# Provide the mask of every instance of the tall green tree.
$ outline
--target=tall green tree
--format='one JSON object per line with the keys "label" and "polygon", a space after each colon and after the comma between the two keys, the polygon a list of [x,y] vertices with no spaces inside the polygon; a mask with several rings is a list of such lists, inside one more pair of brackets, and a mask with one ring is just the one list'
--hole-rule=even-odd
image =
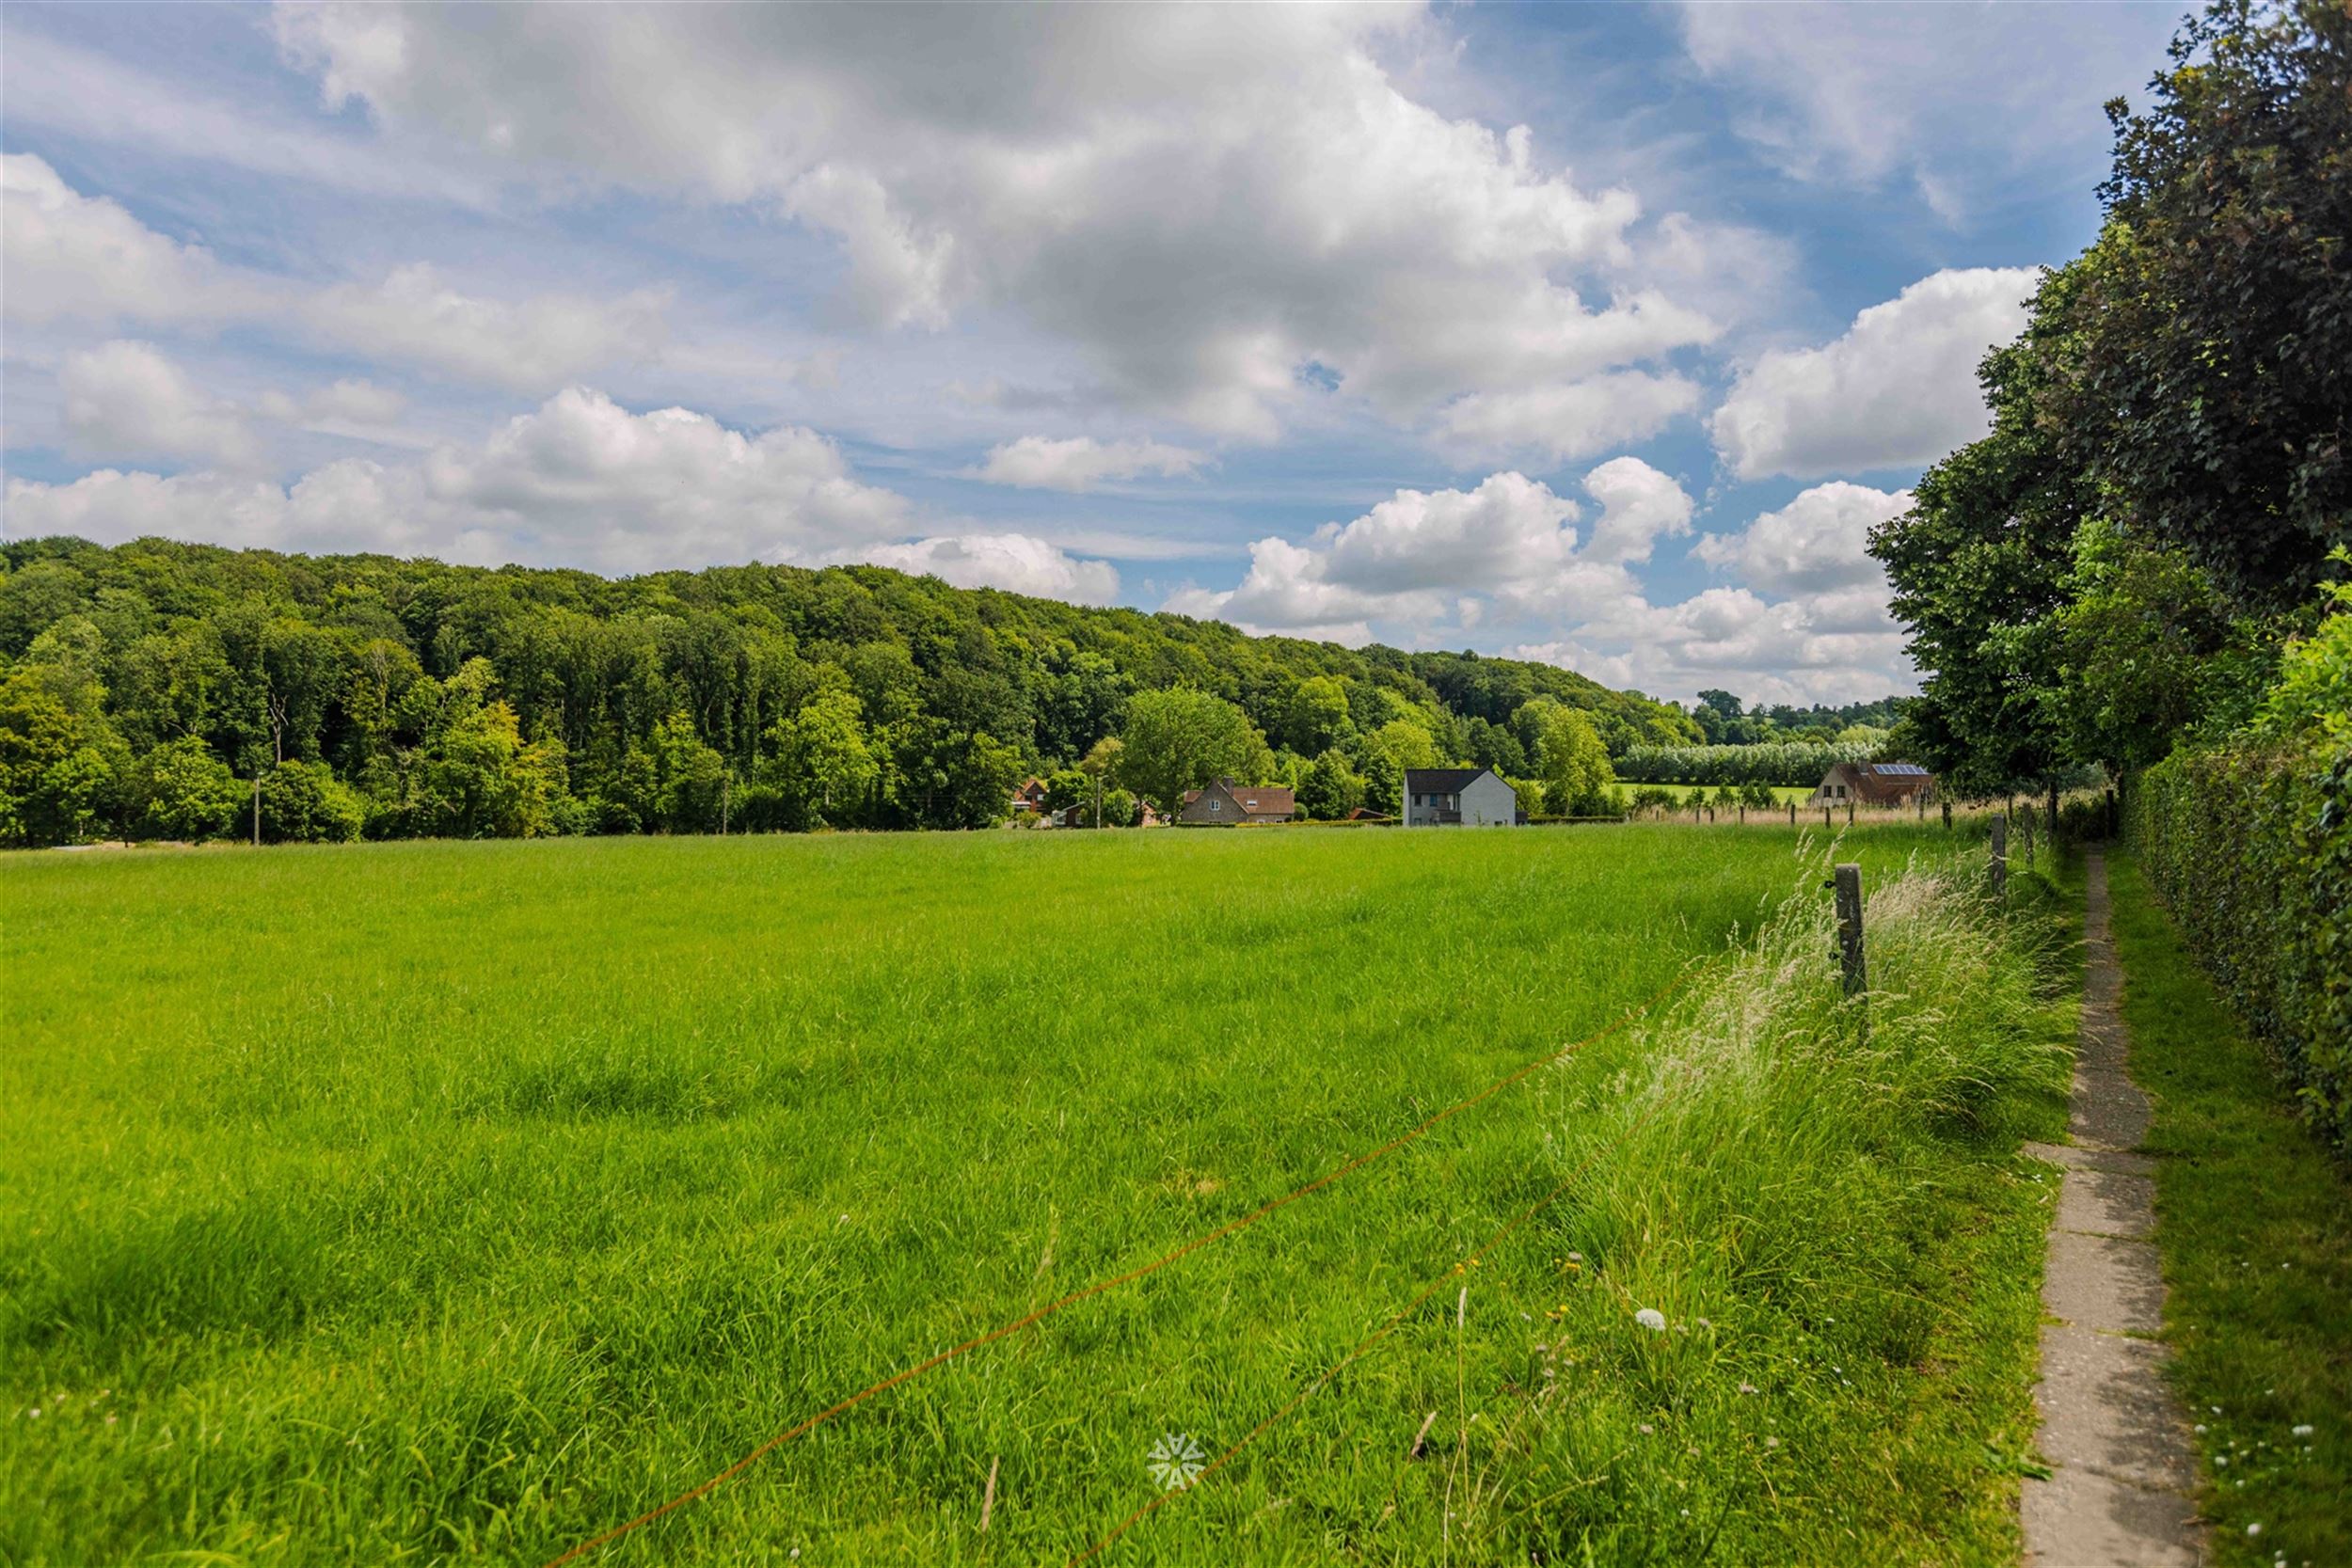
{"label": "tall green tree", "polygon": [[1118,764],[1118,782],[1171,817],[1181,809],[1183,794],[1224,775],[1255,784],[1253,763],[1268,757],[1264,740],[1238,706],[1208,693],[1182,688],[1139,693],[1128,702]]}
{"label": "tall green tree", "polygon": [[815,697],[790,720],[781,721],[770,732],[774,750],[773,776],[788,797],[797,801],[808,826],[855,826],[866,818],[882,769],[868,741],[858,699],[848,690],[835,690]]}
{"label": "tall green tree", "polygon": [[157,747],[139,758],[133,771],[131,792],[135,829],[143,835],[195,842],[233,832],[250,792],[203,741],[193,736],[183,736]]}
{"label": "tall green tree", "polygon": [[1990,795],[2048,781],[2073,755],[2054,700],[2057,671],[2052,618],[2065,601],[2075,531],[2099,502],[2097,490],[2065,461],[2036,412],[2036,397],[2046,384],[2059,318],[2081,276],[2062,270],[2044,278],[2025,338],[1988,356],[1979,373],[1993,415],[1992,433],[1932,466],[1914,489],[1913,508],[1872,531],[1869,548],[1887,571],[1891,611],[1910,631],[1907,652],[1927,676],[1896,732],[1894,747],[1933,768],[1962,795]]}
{"label": "tall green tree", "polygon": [[1549,812],[1564,816],[1604,816],[1614,811],[1614,776],[1607,748],[1591,718],[1584,712],[1541,698],[1516,719],[1515,727],[1536,736],[1535,753]]}
{"label": "tall green tree", "polygon": [[2306,605],[2330,548],[2352,540],[2352,8],[2339,0],[2219,0],[2181,27],[2144,115],[2110,103],[2116,143],[2102,238],[2081,265],[2081,285],[2054,301],[2061,346],[2039,409],[2065,461],[2100,486],[2117,521],[2157,546],[2180,548],[2238,603],[2260,610]]}

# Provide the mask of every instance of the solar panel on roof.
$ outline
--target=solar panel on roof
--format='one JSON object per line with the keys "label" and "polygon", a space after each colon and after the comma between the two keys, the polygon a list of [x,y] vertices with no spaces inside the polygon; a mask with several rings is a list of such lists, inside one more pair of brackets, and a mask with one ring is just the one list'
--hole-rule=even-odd
{"label": "solar panel on roof", "polygon": [[1925,776],[1927,771],[1922,766],[1905,763],[1873,765],[1876,772],[1884,775],[1906,776]]}

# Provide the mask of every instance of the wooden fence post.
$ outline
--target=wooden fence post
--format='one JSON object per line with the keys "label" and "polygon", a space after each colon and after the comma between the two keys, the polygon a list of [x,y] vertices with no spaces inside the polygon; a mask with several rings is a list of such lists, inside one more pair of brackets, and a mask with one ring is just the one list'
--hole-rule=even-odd
{"label": "wooden fence post", "polygon": [[1991,882],[1993,895],[1996,900],[2005,899],[2008,868],[2007,858],[2007,835],[2008,818],[2006,814],[1994,814],[1991,819]]}
{"label": "wooden fence post", "polygon": [[1848,811],[1848,821],[1850,826],[1853,825],[1855,818],[1855,802],[1850,798]]}
{"label": "wooden fence post", "polygon": [[1857,863],[1846,863],[1835,866],[1833,880],[1844,994],[1850,997],[1861,995],[1867,988],[1860,867]]}
{"label": "wooden fence post", "polygon": [[1832,808],[1827,805],[1823,805],[1823,821],[1824,829],[1828,830],[1832,825],[1831,818]]}
{"label": "wooden fence post", "polygon": [[1788,804],[1789,824],[1792,829],[1796,826],[1797,805],[1792,800]]}
{"label": "wooden fence post", "polygon": [[1943,825],[1947,832],[1953,827],[1951,802],[1947,800],[1941,803]]}

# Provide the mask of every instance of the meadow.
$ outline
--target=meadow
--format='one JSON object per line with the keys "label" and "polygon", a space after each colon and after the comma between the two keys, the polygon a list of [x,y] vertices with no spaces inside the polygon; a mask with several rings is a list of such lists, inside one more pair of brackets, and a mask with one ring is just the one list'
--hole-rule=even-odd
{"label": "meadow", "polygon": [[[1873,886],[1875,984],[1867,1020],[1835,996],[1820,834],[1656,827],[1508,832],[1007,833],[602,840],[15,856],[1,863],[8,1045],[0,1121],[0,1561],[540,1562],[707,1478],[783,1429],[932,1354],[1238,1218],[1681,984],[1646,1015],[1265,1219],[860,1404],[591,1560],[1028,1562],[1075,1558],[1153,1500],[1107,1561],[1821,1560],[1931,1561],[2013,1550],[2013,1484],[2026,1454],[2041,1229],[2050,1191],[2015,1142],[2052,1131],[2072,1019],[2055,916],[1986,911],[1941,830],[1879,824],[1844,840]],[[1171,1496],[1146,1463],[1167,1437],[1229,1462]]]}

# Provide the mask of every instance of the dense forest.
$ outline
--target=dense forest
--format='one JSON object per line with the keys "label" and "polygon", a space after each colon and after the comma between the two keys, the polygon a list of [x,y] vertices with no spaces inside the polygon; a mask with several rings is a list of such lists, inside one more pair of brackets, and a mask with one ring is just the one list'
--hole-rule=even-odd
{"label": "dense forest", "polygon": [[[47,538],[0,546],[0,836],[19,845],[130,836],[189,839],[248,831],[257,786],[262,835],[278,839],[850,828],[972,828],[1003,818],[1011,786],[1029,772],[1109,783],[1105,821],[1222,769],[1295,784],[1320,816],[1393,799],[1401,768],[1463,761],[1562,782],[1569,807],[1608,779],[1602,752],[1700,737],[1684,712],[1540,663],[1248,636],[1224,624],[950,587],[876,567],[745,566],[611,580],[580,571],[470,568],[374,556],[310,557],[147,540],[115,547]],[[1146,742],[1114,768],[1128,735]]]}

